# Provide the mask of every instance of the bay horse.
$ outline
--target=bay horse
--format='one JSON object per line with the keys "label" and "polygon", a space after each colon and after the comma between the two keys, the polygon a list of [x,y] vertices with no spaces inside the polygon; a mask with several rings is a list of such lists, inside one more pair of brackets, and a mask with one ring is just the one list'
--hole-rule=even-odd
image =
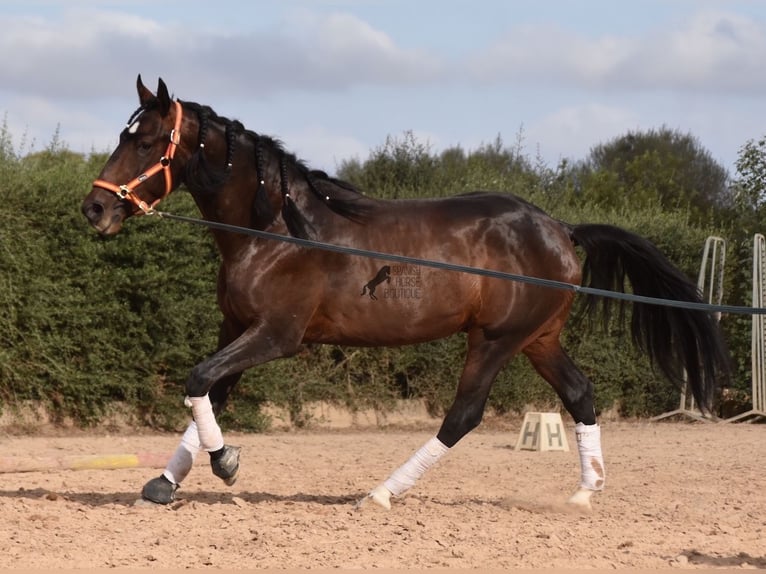
{"label": "bay horse", "polygon": [[[418,268],[417,296],[360,297],[359,289],[380,273],[379,260],[302,246],[220,229],[211,230],[222,260],[217,281],[218,304],[223,315],[216,352],[192,368],[184,386],[193,417],[162,475],[146,482],[141,497],[160,504],[170,504],[200,449],[209,452],[212,472],[230,485],[238,478],[240,449],[226,444],[216,420],[244,369],[297,353],[303,344],[337,344],[353,346],[399,346],[443,338],[460,331],[467,333],[467,354],[454,399],[437,433],[364,498],[387,508],[481,421],[491,386],[499,371],[519,352],[554,389],[574,422],[581,469],[580,482],[568,502],[590,510],[592,493],[604,489],[605,474],[600,431],[594,407],[594,386],[561,347],[560,335],[571,313],[575,291],[423,266]],[[509,193],[478,192],[439,199],[380,200],[364,195],[351,184],[308,167],[277,140],[245,128],[240,122],[218,116],[211,107],[172,98],[161,78],[154,93],[137,77],[139,106],[120,135],[119,142],[82,204],[82,213],[101,235],[117,234],[128,217],[152,213],[158,202],[182,184],[188,189],[205,220],[344,246],[452,263],[601,289],[624,291],[628,283],[636,295],[701,303],[698,288],[649,241],[622,228],[603,224],[569,224],[552,218],[535,206]],[[635,302],[630,323],[633,340],[672,382],[689,385],[699,407],[706,409],[728,368],[727,352],[715,318],[707,311]],[[584,311],[608,315],[611,299],[587,295]],[[581,263],[576,245],[585,253]]]}

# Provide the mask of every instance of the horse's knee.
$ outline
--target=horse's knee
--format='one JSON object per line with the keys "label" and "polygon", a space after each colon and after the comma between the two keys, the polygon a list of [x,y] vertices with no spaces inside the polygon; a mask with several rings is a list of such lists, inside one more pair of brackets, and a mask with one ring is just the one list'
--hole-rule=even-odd
{"label": "horse's knee", "polygon": [[478,426],[482,422],[484,408],[483,405],[472,405],[463,409],[451,408],[444,420],[436,437],[446,446],[451,448],[463,437]]}
{"label": "horse's knee", "polygon": [[188,397],[201,397],[208,393],[209,387],[206,378],[204,378],[199,367],[200,366],[195,366],[191,371],[185,383],[185,392]]}

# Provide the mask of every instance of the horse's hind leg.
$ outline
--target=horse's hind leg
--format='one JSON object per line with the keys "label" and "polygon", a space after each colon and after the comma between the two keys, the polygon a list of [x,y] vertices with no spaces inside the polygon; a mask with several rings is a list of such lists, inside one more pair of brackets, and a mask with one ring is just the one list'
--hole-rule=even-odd
{"label": "horse's hind leg", "polygon": [[413,486],[417,480],[457,443],[463,437],[481,422],[487,398],[491,387],[499,371],[518,350],[518,343],[508,338],[487,340],[479,329],[468,333],[468,353],[457,391],[456,397],[445,418],[437,435],[431,438],[402,465],[368,495],[373,501],[390,510],[390,497],[402,494]]}
{"label": "horse's hind leg", "polygon": [[593,384],[579,369],[561,347],[558,338],[540,339],[523,350],[538,373],[551,384],[575,422],[575,430],[581,466],[581,480],[579,489],[570,497],[569,502],[590,510],[590,498],[594,491],[599,491],[604,488],[605,474],[601,444],[600,429],[595,416]]}

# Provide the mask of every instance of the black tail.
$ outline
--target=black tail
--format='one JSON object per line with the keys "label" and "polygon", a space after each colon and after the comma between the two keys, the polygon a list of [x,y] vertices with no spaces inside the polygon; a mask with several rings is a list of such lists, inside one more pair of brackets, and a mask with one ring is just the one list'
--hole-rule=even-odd
{"label": "black tail", "polygon": [[[682,386],[687,381],[701,410],[710,412],[716,389],[729,377],[728,353],[717,322],[711,313],[704,311],[642,303],[633,303],[631,330],[633,341],[670,380]],[[572,239],[585,250],[586,257],[583,270],[583,284],[593,288],[624,292],[626,278],[631,283],[633,294],[682,301],[702,302],[698,288],[649,241],[623,229],[608,225],[586,224],[572,226]],[[585,302],[585,310],[591,316],[602,310],[605,323],[609,320],[614,300],[589,294]],[[626,302],[620,301],[619,306],[619,318],[623,319]]]}

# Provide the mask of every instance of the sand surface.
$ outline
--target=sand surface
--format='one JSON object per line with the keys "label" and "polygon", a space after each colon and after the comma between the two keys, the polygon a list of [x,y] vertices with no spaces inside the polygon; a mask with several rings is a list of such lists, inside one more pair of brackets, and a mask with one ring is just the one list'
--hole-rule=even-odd
{"label": "sand surface", "polygon": [[[0,477],[0,555],[5,568],[244,568],[345,569],[674,568],[766,568],[766,424],[607,423],[602,428],[607,477],[607,489],[593,500],[592,514],[575,513],[564,503],[580,480],[577,452],[539,452],[514,450],[520,425],[473,431],[388,512],[368,503],[358,510],[355,503],[430,437],[436,430],[322,430],[255,435],[229,434],[226,442],[244,447],[238,483],[229,488],[211,474],[206,455],[199,457],[176,502],[167,506],[135,505],[142,484],[162,471],[146,467],[74,470],[54,467],[32,472],[10,472],[9,461],[72,461],[72,457],[132,453],[171,453],[180,436],[167,434],[44,436],[3,436],[4,468]],[[574,432],[568,424],[569,443],[574,450]]]}

